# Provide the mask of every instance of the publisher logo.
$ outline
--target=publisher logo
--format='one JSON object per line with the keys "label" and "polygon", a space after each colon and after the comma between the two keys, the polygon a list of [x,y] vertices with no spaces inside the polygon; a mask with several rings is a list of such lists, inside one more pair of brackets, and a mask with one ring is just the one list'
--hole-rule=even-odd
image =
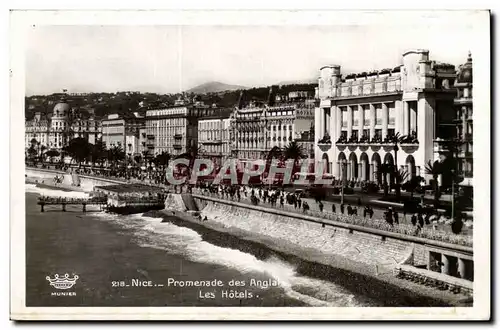
{"label": "publisher logo", "polygon": [[[69,277],[69,274],[65,274],[64,276],[59,276],[59,274],[55,274],[53,279],[49,276],[46,276],[46,280],[49,282],[50,286],[51,286],[58,290],[66,290],[70,289],[75,285],[77,280],[79,279],[79,275],[74,275],[73,277]],[[64,291],[63,292],[59,291],[60,292],[52,292],[51,295],[54,296],[76,296],[76,292],[72,292]]]}

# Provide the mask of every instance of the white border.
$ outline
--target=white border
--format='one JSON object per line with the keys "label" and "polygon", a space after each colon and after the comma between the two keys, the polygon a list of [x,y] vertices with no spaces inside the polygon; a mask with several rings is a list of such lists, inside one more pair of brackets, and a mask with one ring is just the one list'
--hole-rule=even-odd
{"label": "white border", "polygon": [[466,22],[472,21],[478,37],[470,41],[474,64],[474,119],[475,123],[474,146],[490,146],[490,54],[489,13],[484,11],[461,12],[457,11],[390,11],[386,12],[322,11],[197,11],[107,11],[103,12],[87,11],[35,11],[13,12],[10,18],[10,58],[11,78],[10,109],[11,203],[11,279],[16,279],[11,284],[11,319],[61,320],[74,319],[101,320],[108,319],[145,320],[224,319],[271,320],[329,320],[392,319],[419,320],[424,319],[457,320],[489,318],[490,302],[490,216],[489,212],[490,152],[475,152],[475,207],[474,248],[475,256],[474,308],[313,308],[284,308],[280,307],[260,308],[238,307],[234,308],[170,307],[113,307],[105,308],[91,307],[63,308],[53,307],[43,308],[25,307],[25,242],[24,171],[20,164],[24,164],[24,115],[23,110],[25,86],[24,58],[25,32],[30,24],[73,25],[98,24],[111,25],[285,25],[329,25],[372,24],[393,26],[395,21],[405,25],[422,24],[450,19]]}

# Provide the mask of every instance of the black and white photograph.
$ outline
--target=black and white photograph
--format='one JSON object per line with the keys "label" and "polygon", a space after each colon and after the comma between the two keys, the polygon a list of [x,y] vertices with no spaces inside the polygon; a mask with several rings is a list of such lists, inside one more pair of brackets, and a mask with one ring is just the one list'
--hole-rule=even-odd
{"label": "black and white photograph", "polygon": [[16,320],[215,320],[435,320],[487,320],[490,316],[490,11],[484,10],[427,11],[237,11],[157,12],[121,11],[83,12],[63,11],[11,11],[11,102],[11,280],[11,317]]}

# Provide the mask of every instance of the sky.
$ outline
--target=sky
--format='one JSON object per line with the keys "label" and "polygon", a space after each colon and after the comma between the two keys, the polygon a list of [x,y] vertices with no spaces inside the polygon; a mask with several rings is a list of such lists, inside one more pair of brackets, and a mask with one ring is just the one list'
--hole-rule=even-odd
{"label": "sky", "polygon": [[103,26],[96,25],[50,26],[32,26],[28,32],[25,56],[26,70],[26,95],[50,94],[66,89],[70,92],[102,92],[133,91],[163,93],[176,93],[210,81],[214,81],[251,87],[265,86],[291,81],[311,81],[318,77],[320,67],[330,64],[340,64],[344,74],[394,67],[402,63],[401,55],[405,50],[418,48],[428,49],[432,60],[458,65],[465,62],[475,33],[472,25],[459,22],[452,24],[448,21],[444,24],[409,26],[338,25],[296,26]]}

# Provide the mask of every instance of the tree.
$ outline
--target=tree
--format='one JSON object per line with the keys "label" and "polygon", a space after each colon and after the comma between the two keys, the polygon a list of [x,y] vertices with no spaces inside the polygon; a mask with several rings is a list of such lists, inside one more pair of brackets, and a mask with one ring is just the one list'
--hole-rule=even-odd
{"label": "tree", "polygon": [[[403,143],[407,141],[408,141],[409,137],[405,135],[403,137],[398,131],[398,134],[397,132],[393,138],[392,136],[392,142],[394,146],[393,148],[394,150],[394,164],[395,164],[393,169],[395,174],[395,179],[399,178],[398,177],[399,170],[397,169],[398,163],[398,158],[399,144]],[[396,184],[396,195],[399,200],[400,197],[400,184],[398,185],[397,181]]]}
{"label": "tree", "polygon": [[141,155],[138,155],[134,156],[134,161],[138,164],[140,164],[142,161],[142,157]]}
{"label": "tree", "polygon": [[36,149],[32,144],[27,151],[28,153],[28,159],[32,161],[36,161],[37,150]]}
{"label": "tree", "polygon": [[425,180],[423,177],[414,175],[409,181],[408,181],[403,184],[402,187],[405,191],[410,192],[411,199],[413,196],[414,192],[418,190],[423,182],[425,182]]}
{"label": "tree", "polygon": [[301,158],[305,158],[305,153],[302,146],[297,143],[296,141],[292,141],[284,148],[283,153],[284,159],[292,159],[296,161]]}
{"label": "tree", "polygon": [[112,163],[114,167],[115,165],[116,167],[117,163],[125,159],[125,153],[121,147],[122,146],[118,145],[111,148],[110,148],[107,154],[107,157],[111,164]]}
{"label": "tree", "polygon": [[163,166],[163,167],[167,166],[171,158],[171,156],[168,152],[164,151],[162,153],[157,155],[154,159],[153,162],[158,166]]}
{"label": "tree", "polygon": [[45,153],[47,157],[51,158],[50,159],[51,164],[53,162],[53,158],[56,157],[60,156],[60,152],[54,149],[51,149],[49,150]]}
{"label": "tree", "polygon": [[434,163],[429,160],[425,166],[425,170],[426,174],[431,175],[433,180],[432,184],[432,188],[434,192],[434,202],[436,207],[439,203],[439,199],[441,195],[440,186],[439,188],[438,178],[441,173],[440,163],[439,161],[435,161]]}
{"label": "tree", "polygon": [[404,171],[400,169],[400,170],[395,171],[394,176],[395,181],[395,185],[396,197],[398,201],[401,197],[401,186],[403,182],[407,179],[409,175],[408,172]]}
{"label": "tree", "polygon": [[70,140],[67,146],[63,150],[73,159],[81,166],[81,162],[82,162],[89,158],[91,153],[91,146],[86,139],[82,138],[75,138]]}
{"label": "tree", "polygon": [[266,175],[269,173],[272,163],[273,159],[278,159],[276,160],[281,161],[283,157],[283,151],[280,147],[276,146],[272,148],[271,149],[268,153],[266,159],[265,171]]}
{"label": "tree", "polygon": [[294,160],[293,174],[298,171],[300,171],[299,167],[300,165],[299,160],[305,158],[306,158],[306,154],[302,146],[295,141],[292,141],[284,148],[283,153],[283,157],[285,160],[292,159]]}
{"label": "tree", "polygon": [[91,153],[91,157],[94,164],[97,163],[103,164],[102,163],[106,158],[107,160],[107,151],[105,143],[103,141],[99,140],[93,146],[92,144]]}

